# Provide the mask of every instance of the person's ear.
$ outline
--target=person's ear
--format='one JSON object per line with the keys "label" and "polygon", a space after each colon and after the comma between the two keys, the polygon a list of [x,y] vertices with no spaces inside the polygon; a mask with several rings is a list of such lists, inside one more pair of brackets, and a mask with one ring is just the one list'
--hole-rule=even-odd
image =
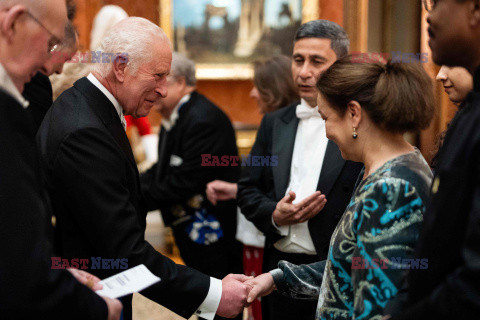
{"label": "person's ear", "polygon": [[13,40],[13,38],[19,27],[18,25],[19,17],[27,11],[25,7],[21,5],[14,6],[4,13],[4,17],[3,21],[0,25],[0,31],[10,44]]}
{"label": "person's ear", "polygon": [[185,76],[177,76],[179,77],[175,77],[175,80],[179,86],[180,86],[182,90],[186,88],[187,87],[186,80]]}
{"label": "person's ear", "polygon": [[116,78],[118,82],[123,83],[125,80],[126,71],[128,63],[128,58],[126,58],[122,56],[118,56],[113,60],[113,64],[112,69]]}
{"label": "person's ear", "polygon": [[358,128],[359,125],[362,119],[362,108],[360,104],[356,101],[350,101],[347,105],[347,107],[346,116],[350,119],[352,127]]}

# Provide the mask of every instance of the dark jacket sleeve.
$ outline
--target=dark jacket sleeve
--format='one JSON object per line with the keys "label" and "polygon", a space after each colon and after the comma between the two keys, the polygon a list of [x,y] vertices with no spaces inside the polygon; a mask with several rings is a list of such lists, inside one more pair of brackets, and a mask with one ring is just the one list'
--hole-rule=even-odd
{"label": "dark jacket sleeve", "polygon": [[3,99],[0,121],[0,214],[1,218],[0,229],[0,319],[64,319],[107,319],[107,307],[103,299],[86,287],[79,283],[66,270],[51,270],[50,265],[51,249],[46,235],[47,217],[47,205],[40,184],[37,157],[33,134],[29,135],[23,131],[27,117],[19,117],[17,122],[10,118],[10,111],[20,113],[20,105],[14,105],[11,111]]}
{"label": "dark jacket sleeve", "polygon": [[466,225],[466,234],[462,249],[463,263],[462,265],[445,276],[444,281],[434,289],[432,293],[416,303],[397,316],[391,318],[395,320],[432,319],[454,319],[459,317],[459,310],[464,319],[473,319],[477,318],[480,311],[480,199],[480,170],[477,165],[477,172],[474,173],[475,179],[471,206],[468,214],[469,220]]}
{"label": "dark jacket sleeve", "polygon": [[132,202],[131,191],[128,187],[125,156],[116,145],[113,138],[100,129],[86,128],[70,134],[61,145],[54,164],[55,185],[62,186],[61,196],[68,200],[68,211],[77,219],[76,223],[84,233],[88,242],[94,245],[100,256],[107,258],[127,258],[129,269],[142,263],[153,273],[161,278],[161,282],[143,292],[147,297],[184,317],[189,317],[195,312],[207,295],[210,281],[208,276],[189,268],[175,263],[155,250],[144,238],[144,225]]}
{"label": "dark jacket sleeve", "polygon": [[[255,226],[265,234],[275,232],[275,228],[272,223],[272,214],[276,207],[277,202],[273,198],[273,194],[268,194],[267,185],[269,179],[273,179],[271,172],[271,168],[267,166],[249,166],[244,169],[241,178],[238,183],[238,189],[237,200],[242,212],[249,220],[253,222]],[[271,156],[268,147],[268,136],[271,135],[271,126],[269,123],[269,115],[267,114],[263,118],[254,144],[251,151],[251,156]],[[270,175],[267,173],[270,169]]]}

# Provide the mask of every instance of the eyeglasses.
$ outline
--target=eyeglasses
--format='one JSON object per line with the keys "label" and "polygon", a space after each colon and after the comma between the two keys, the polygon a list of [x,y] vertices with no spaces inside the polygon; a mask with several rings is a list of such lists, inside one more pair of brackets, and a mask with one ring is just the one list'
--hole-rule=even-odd
{"label": "eyeglasses", "polygon": [[427,12],[431,12],[432,11],[435,4],[435,0],[422,0],[423,4],[424,7]]}
{"label": "eyeglasses", "polygon": [[56,36],[47,28],[34,16],[28,11],[26,11],[27,15],[33,19],[36,22],[51,35],[48,45],[48,50],[47,48],[48,53],[51,53],[57,49],[59,44],[61,43],[61,40]]}

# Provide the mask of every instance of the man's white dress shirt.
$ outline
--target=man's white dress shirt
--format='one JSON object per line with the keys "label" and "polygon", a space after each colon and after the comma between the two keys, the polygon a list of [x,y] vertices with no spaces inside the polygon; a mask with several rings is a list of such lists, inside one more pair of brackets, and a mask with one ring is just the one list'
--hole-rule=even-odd
{"label": "man's white dress shirt", "polygon": [[27,108],[29,106],[29,102],[25,99],[14,84],[11,78],[1,63],[0,64],[0,89],[2,89],[7,93],[16,99],[23,107],[23,108]]}
{"label": "man's white dress shirt", "polygon": [[[302,99],[301,104],[297,106],[296,113],[299,120],[292,157],[289,184],[285,196],[291,191],[295,192],[296,197],[293,203],[296,204],[312,194],[316,191],[323,162],[328,142],[325,130],[325,122],[321,117],[318,111],[318,107],[312,108]],[[280,251],[290,253],[298,253],[314,255],[316,252],[308,227],[308,221],[302,223],[286,226],[277,227],[282,235],[286,236],[274,244],[275,248]]]}

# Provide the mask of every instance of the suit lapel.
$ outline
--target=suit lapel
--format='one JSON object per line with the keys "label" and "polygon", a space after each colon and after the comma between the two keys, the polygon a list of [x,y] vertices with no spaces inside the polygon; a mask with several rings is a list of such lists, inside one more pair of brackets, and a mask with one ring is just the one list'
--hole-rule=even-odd
{"label": "suit lapel", "polygon": [[292,108],[292,111],[288,113],[282,118],[275,118],[273,129],[272,146],[272,155],[278,155],[279,162],[277,166],[272,167],[276,197],[279,199],[283,197],[288,186],[290,173],[291,164],[294,146],[299,120],[295,114],[295,108]]}
{"label": "suit lapel", "polygon": [[136,166],[132,150],[125,131],[122,125],[119,117],[114,106],[106,96],[94,85],[85,77],[77,81],[74,85],[85,97],[88,101],[88,105],[94,112],[100,118],[123,152],[132,165]]}
{"label": "suit lapel", "polygon": [[317,189],[327,196],[328,199],[328,194],[331,190],[335,182],[340,174],[345,163],[345,160],[342,158],[341,153],[338,147],[334,142],[329,140],[327,146],[324,158]]}

